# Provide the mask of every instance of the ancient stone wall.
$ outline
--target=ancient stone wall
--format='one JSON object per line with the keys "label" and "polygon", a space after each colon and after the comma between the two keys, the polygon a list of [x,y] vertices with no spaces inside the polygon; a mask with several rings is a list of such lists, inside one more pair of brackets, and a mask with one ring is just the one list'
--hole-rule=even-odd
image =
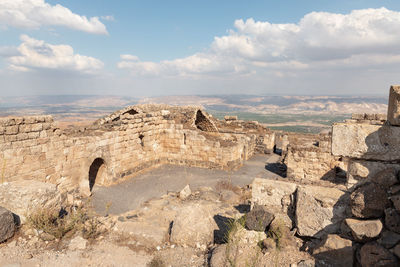
{"label": "ancient stone wall", "polygon": [[168,111],[168,106],[152,106],[129,107],[101,119],[88,128],[60,130],[56,126],[51,116],[42,116],[18,118],[5,118],[0,120],[0,178],[5,181],[28,179],[44,181],[56,184],[61,188],[70,189],[79,185],[80,190],[88,193],[94,184],[107,185],[117,182],[132,176],[144,170],[166,163],[202,167],[224,169],[232,169],[238,167],[255,152],[257,135],[245,133],[219,133],[214,123],[205,112],[192,108],[172,108]]}
{"label": "ancient stone wall", "polygon": [[287,167],[287,177],[296,180],[307,182],[313,182],[321,180],[325,180],[332,181],[336,179],[337,173],[346,168],[345,162],[340,161],[340,157],[336,157],[331,154],[331,134],[291,134],[287,136],[289,144],[286,152],[283,153],[285,163]]}

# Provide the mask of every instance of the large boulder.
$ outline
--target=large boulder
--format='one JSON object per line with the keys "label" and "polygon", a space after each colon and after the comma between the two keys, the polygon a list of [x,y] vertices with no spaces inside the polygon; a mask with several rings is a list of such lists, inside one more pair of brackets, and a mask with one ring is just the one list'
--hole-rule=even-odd
{"label": "large boulder", "polygon": [[353,237],[355,241],[362,242],[367,242],[377,238],[381,232],[383,227],[382,222],[379,220],[361,220],[353,219],[347,218],[349,219],[345,219],[345,222],[351,231]]}
{"label": "large boulder", "polygon": [[374,183],[366,183],[355,190],[350,196],[351,200],[351,211],[354,216],[360,218],[377,218],[381,217],[384,213],[385,208],[389,205],[386,192],[378,185]]}
{"label": "large boulder", "polygon": [[313,254],[316,260],[316,266],[325,266],[329,267],[340,266],[353,266],[354,256],[354,248],[352,245],[352,241],[347,239],[342,238],[337,235],[329,234],[324,238],[316,249],[314,249]]}
{"label": "large boulder", "polygon": [[387,119],[391,125],[395,125],[399,126],[400,124],[400,85],[392,85],[390,88],[389,100],[388,107]]}
{"label": "large boulder", "polygon": [[250,230],[261,231],[265,231],[266,229],[270,224],[274,218],[274,215],[267,210],[269,209],[265,206],[262,206],[256,205],[250,212],[246,214],[246,228]]}
{"label": "large boulder", "polygon": [[282,212],[286,214],[291,212],[292,206],[294,202],[294,194],[298,186],[294,183],[280,181],[257,178],[252,182],[252,205],[264,205],[268,207],[271,212]]}
{"label": "large boulder", "polygon": [[38,208],[53,208],[60,209],[64,199],[57,189],[56,185],[32,180],[26,180],[22,181],[17,181],[1,184],[0,185],[0,205],[8,209],[19,216],[21,218],[21,222],[24,222],[28,214]]}
{"label": "large boulder", "polygon": [[212,205],[202,205],[198,203],[186,203],[178,212],[173,222],[173,225],[171,231],[170,241],[177,244],[181,245],[185,245],[193,247],[202,247],[206,246],[211,243],[212,243],[214,235],[214,230],[218,229],[217,225],[213,217],[213,209],[216,208]]}
{"label": "large boulder", "polygon": [[394,266],[392,267],[398,266],[399,262],[395,256],[388,250],[377,243],[377,242],[373,241],[375,242],[371,242],[364,244],[360,250],[360,262],[363,267],[371,267],[382,266],[389,267]]}
{"label": "large boulder", "polygon": [[12,213],[8,210],[0,206],[0,243],[10,238],[14,235],[15,231],[15,226],[14,217]]}
{"label": "large boulder", "polygon": [[313,186],[298,186],[297,195],[295,219],[298,231],[297,231],[300,236],[321,237],[328,233],[336,233],[339,231],[341,222],[346,216],[346,211],[348,203],[348,195],[343,191],[333,188]]}
{"label": "large boulder", "polygon": [[345,122],[347,123],[336,123],[333,125],[332,136],[332,151],[333,155],[338,156],[361,159],[384,161],[397,161],[400,157],[400,127],[396,127],[387,125],[379,125]]}

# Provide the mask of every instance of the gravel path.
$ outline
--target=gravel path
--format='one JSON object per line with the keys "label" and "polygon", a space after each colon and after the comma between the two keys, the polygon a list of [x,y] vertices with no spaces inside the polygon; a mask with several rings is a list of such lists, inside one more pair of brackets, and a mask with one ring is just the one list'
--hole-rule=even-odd
{"label": "gravel path", "polygon": [[237,171],[230,172],[191,167],[169,165],[165,165],[137,176],[131,179],[115,185],[107,187],[94,186],[92,200],[95,210],[100,214],[104,214],[106,209],[107,204],[111,204],[109,211],[110,214],[120,214],[138,208],[144,202],[152,198],[160,197],[170,191],[180,191],[185,185],[189,184],[192,190],[202,186],[207,186],[214,187],[218,181],[224,180],[231,181],[233,185],[243,186],[251,183],[255,177],[264,178],[273,178],[278,176],[265,168],[267,163],[274,163],[280,160],[278,155],[273,154],[271,155],[258,155],[254,156],[249,160]]}

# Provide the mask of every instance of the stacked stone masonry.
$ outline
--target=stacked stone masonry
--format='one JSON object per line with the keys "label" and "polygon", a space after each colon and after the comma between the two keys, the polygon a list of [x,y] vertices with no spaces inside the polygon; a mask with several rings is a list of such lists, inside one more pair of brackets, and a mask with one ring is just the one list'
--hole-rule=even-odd
{"label": "stacked stone masonry", "polygon": [[304,182],[315,182],[321,180],[326,180],[331,181],[335,180],[340,171],[341,170],[346,169],[346,162],[341,161],[341,157],[333,156],[331,152],[331,135],[323,133],[319,134],[299,134],[287,134],[287,141],[288,145],[284,148],[283,153],[284,162],[287,167],[287,177],[296,180]]}
{"label": "stacked stone masonry", "polygon": [[108,185],[123,180],[144,170],[164,164],[173,164],[222,169],[232,169],[237,168],[254,153],[260,138],[271,139],[272,133],[262,126],[244,123],[238,132],[228,126],[228,122],[218,121],[197,107],[173,107],[165,105],[139,105],[125,108],[97,121],[91,127],[62,130],[58,129],[51,116],[42,116],[10,118],[0,118],[0,178],[4,181],[27,180],[38,180],[52,183],[66,189],[79,187],[82,192],[89,193],[90,187],[89,179],[93,184]]}

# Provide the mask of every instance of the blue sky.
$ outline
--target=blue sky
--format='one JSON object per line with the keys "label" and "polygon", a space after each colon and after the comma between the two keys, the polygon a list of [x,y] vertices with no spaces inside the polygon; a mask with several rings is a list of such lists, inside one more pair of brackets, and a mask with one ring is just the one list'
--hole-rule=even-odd
{"label": "blue sky", "polygon": [[400,65],[400,7],[400,1],[308,1],[240,1],[232,0],[174,1],[38,0],[2,0],[0,4],[0,77],[0,94],[5,95],[60,94],[113,94],[136,95],[215,94],[243,93],[258,94],[371,94],[386,94],[389,85],[396,82]]}

